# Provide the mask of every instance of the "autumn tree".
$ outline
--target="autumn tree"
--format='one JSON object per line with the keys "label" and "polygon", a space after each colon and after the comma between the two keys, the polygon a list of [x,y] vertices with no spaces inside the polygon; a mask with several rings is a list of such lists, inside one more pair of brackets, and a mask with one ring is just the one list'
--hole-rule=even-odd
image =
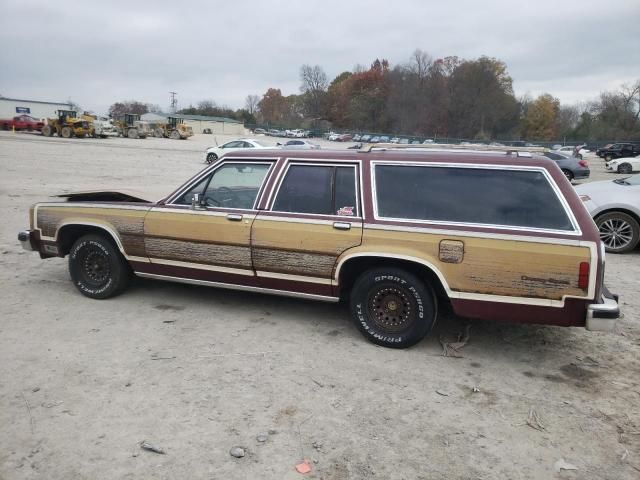
{"label": "autumn tree", "polygon": [[521,134],[526,139],[548,141],[557,138],[558,132],[558,118],[560,110],[560,101],[556,98],[549,94],[544,94],[539,96],[528,105],[526,113],[522,121]]}
{"label": "autumn tree", "polygon": [[282,94],[280,89],[269,88],[260,101],[259,101],[258,105],[263,121],[267,123],[282,124],[285,119],[288,115],[288,103],[286,99]]}
{"label": "autumn tree", "polygon": [[463,138],[489,139],[517,124],[518,114],[518,105],[513,93],[512,80],[504,63],[494,58],[480,57],[480,59],[464,61],[453,68],[449,78],[450,103],[449,108],[449,121],[454,135]]}

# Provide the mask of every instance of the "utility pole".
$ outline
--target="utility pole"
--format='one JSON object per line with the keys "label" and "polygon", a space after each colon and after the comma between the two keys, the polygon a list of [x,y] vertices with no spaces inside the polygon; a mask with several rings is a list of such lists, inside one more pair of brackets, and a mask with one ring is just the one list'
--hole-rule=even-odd
{"label": "utility pole", "polygon": [[177,97],[176,99],[177,92],[176,92],[170,91],[172,92],[169,92],[171,96],[170,99],[170,104],[171,112],[175,114],[177,110]]}

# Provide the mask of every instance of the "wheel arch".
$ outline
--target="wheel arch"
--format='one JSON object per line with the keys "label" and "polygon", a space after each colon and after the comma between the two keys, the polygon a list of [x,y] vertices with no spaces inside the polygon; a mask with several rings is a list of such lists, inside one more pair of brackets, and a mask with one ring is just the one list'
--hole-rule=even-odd
{"label": "wheel arch", "polygon": [[56,239],[59,249],[60,256],[64,256],[68,254],[75,241],[82,236],[92,233],[102,235],[114,245],[126,259],[125,252],[119,237],[115,230],[108,226],[102,224],[90,222],[70,222],[60,226],[57,232]]}
{"label": "wheel arch", "polygon": [[640,214],[632,210],[621,207],[610,207],[598,212],[594,217],[594,221],[603,215],[610,213],[623,213],[628,215],[634,218],[640,225]]}
{"label": "wheel arch", "polygon": [[341,298],[346,298],[357,278],[361,273],[369,269],[387,266],[404,269],[427,281],[434,290],[439,300],[449,301],[449,287],[444,276],[436,266],[429,262],[420,258],[398,254],[366,253],[356,253],[340,259],[335,269],[334,278]]}

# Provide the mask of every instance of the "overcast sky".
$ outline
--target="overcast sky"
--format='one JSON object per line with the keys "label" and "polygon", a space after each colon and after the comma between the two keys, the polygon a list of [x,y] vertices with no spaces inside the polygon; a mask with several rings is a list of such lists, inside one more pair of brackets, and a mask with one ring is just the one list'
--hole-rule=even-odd
{"label": "overcast sky", "polygon": [[471,59],[485,54],[506,61],[517,95],[549,92],[566,104],[595,98],[603,90],[616,89],[620,84],[640,79],[640,0],[437,1],[418,0],[356,1],[310,0],[140,1],[0,0],[0,94],[7,97],[58,101],[72,99],[84,108],[103,114],[115,100],[134,99],[168,108],[170,91],[178,92],[179,108],[206,98],[235,109],[243,107],[247,94],[262,94],[270,87],[280,88],[285,95],[299,92],[299,71],[301,64],[321,65],[330,78],[359,64],[368,65],[376,58],[387,58],[392,66],[406,62],[417,47],[436,58],[452,55]]}

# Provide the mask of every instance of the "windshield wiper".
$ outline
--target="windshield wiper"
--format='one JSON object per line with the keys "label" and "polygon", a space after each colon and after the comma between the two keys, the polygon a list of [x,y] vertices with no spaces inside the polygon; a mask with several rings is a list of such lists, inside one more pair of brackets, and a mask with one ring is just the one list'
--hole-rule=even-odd
{"label": "windshield wiper", "polygon": [[628,176],[627,178],[614,179],[613,182],[617,184],[624,185],[630,185],[630,184],[627,180]]}

